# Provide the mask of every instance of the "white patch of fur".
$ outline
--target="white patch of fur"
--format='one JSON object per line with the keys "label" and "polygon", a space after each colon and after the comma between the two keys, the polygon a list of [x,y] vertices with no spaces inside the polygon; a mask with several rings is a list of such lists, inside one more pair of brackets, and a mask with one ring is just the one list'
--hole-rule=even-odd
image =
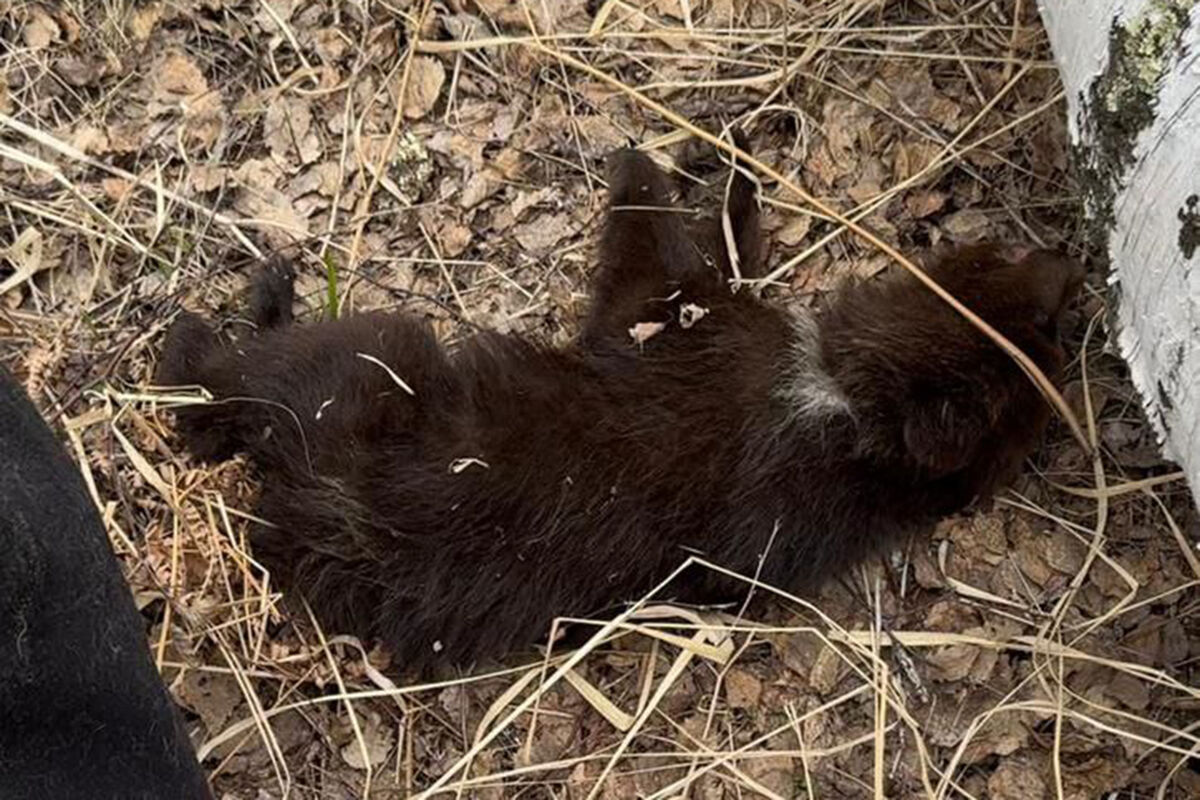
{"label": "white patch of fur", "polygon": [[854,413],[849,400],[820,361],[819,332],[815,316],[805,308],[793,312],[793,335],[788,351],[785,373],[775,389],[776,396],[788,405],[787,422],[814,421]]}

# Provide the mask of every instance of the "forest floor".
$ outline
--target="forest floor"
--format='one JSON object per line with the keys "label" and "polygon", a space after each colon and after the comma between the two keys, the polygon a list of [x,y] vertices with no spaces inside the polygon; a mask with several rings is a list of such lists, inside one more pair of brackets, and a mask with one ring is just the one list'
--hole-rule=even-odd
{"label": "forest floor", "polygon": [[[1062,798],[1200,796],[1200,602],[1199,519],[1173,465],[1163,463],[1106,325],[1107,285],[1091,257],[1070,161],[1063,96],[1033,3],[1020,0],[442,0],[436,1],[183,0],[29,3],[0,0],[0,361],[16,374],[77,456],[145,618],[153,652],[221,798],[441,796],[559,798]],[[587,299],[590,251],[605,198],[603,155],[634,141],[672,162],[696,128],[719,134],[727,124],[746,128],[760,160],[905,252],[993,236],[1065,249],[1093,267],[1070,340],[1075,354],[1064,393],[1100,449],[1098,469],[1059,422],[1011,490],[801,601],[764,587],[744,617],[654,603],[578,653],[578,663],[552,684],[569,654],[422,686],[403,679],[382,650],[288,616],[245,540],[256,487],[243,461],[202,468],[173,437],[170,414],[148,389],[165,330],[180,307],[228,320],[240,314],[247,277],[261,255],[282,249],[296,260],[303,319],[381,307],[426,316],[448,342],[480,326],[567,342]],[[772,280],[757,288],[778,304],[812,304],[838,283],[896,268],[888,257],[768,179],[761,188]]]}

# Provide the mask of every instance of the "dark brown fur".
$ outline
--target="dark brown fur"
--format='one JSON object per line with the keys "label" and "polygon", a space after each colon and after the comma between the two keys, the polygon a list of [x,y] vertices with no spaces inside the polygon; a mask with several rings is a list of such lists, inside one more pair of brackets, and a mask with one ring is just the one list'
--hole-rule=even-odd
{"label": "dark brown fur", "polygon": [[[251,305],[265,331],[234,346],[223,346],[200,318],[185,314],[170,332],[159,377],[161,385],[202,384],[219,402],[179,410],[178,425],[194,455],[213,460],[246,451],[264,479],[258,513],[274,525],[254,529],[253,550],[287,591],[301,592],[329,630],[382,638],[403,666],[464,665],[532,644],[556,615],[585,615],[641,595],[693,553],[748,575],[760,567],[763,581],[806,590],[921,524],[961,508],[1011,475],[1034,446],[1049,416],[1046,405],[1015,363],[927,290],[905,275],[844,289],[811,326],[815,356],[804,360],[793,315],[727,287],[729,269],[718,220],[691,229],[670,206],[668,181],[645,155],[622,150],[612,156],[609,217],[603,234],[590,314],[576,344],[557,350],[520,337],[483,333],[448,354],[422,320],[399,314],[367,314],[309,326],[289,326],[291,299],[289,268],[276,262],[259,277]],[[945,252],[930,265],[931,275],[1056,376],[1064,363],[1056,327],[1081,278],[1079,266],[1044,251],[1023,253],[981,245]],[[729,209],[745,275],[758,268],[758,220],[751,182],[740,176],[733,185]],[[669,592],[688,600],[731,600],[731,588],[696,569]],[[630,327],[651,320],[668,326],[640,345],[631,340]],[[705,307],[709,313],[686,330],[677,320],[683,303]],[[411,396],[361,352],[387,364],[415,393]]]}

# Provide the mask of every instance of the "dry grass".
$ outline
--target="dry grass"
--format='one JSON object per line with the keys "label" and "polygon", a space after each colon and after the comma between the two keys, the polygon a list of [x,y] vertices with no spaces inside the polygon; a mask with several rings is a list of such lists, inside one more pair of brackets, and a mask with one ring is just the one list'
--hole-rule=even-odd
{"label": "dry grass", "polygon": [[992,508],[945,522],[933,536],[804,600],[744,577],[753,604],[703,612],[662,605],[653,593],[610,621],[563,621],[595,632],[584,647],[526,665],[424,685],[402,685],[386,654],[277,611],[278,596],[245,541],[254,488],[240,462],[200,470],[176,449],[164,407],[194,400],[146,391],[162,332],[180,304],[235,318],[248,266],[266,252],[285,248],[297,259],[308,316],[365,308],[400,308],[432,317],[448,340],[484,325],[562,340],[570,336],[585,298],[588,245],[603,198],[602,153],[631,139],[673,161],[688,138],[720,143],[727,124],[752,132],[771,248],[771,276],[754,287],[788,303],[806,303],[844,278],[878,273],[894,256],[943,239],[1013,236],[1083,253],[1077,201],[1067,174],[1062,97],[1030,2],[715,0],[496,0],[325,5],[288,0],[221,0],[141,4],[0,4],[0,188],[5,216],[0,234],[0,356],[69,439],[148,621],[157,664],[189,717],[213,784],[228,797],[1011,797],[1197,797],[1200,577],[1192,499],[1156,451],[1102,322],[1106,298],[1097,278],[1078,327],[1079,357],[1063,395],[1064,417],[1079,419],[1075,436],[1059,425],[1023,480]]}

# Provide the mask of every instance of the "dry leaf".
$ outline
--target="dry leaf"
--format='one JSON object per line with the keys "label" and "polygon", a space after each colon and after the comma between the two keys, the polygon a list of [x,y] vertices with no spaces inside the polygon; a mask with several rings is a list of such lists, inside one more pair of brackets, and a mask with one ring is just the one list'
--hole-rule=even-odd
{"label": "dry leaf", "polygon": [[837,651],[832,647],[825,644],[819,637],[807,632],[797,632],[786,639],[782,646],[782,654],[785,664],[799,675],[806,676],[808,683],[814,690],[823,695],[832,692],[841,679],[844,671],[844,663]]}
{"label": "dry leaf", "polygon": [[364,744],[365,746],[365,755],[371,767],[376,767],[386,762],[391,751],[395,736],[395,732],[387,721],[383,720],[379,714],[372,712],[363,717],[360,711],[359,722],[362,738],[362,745],[356,736],[341,749],[341,755],[346,764],[357,770],[364,770],[368,767],[364,757]]}
{"label": "dry leaf", "polygon": [[665,17],[681,20],[685,19],[684,9],[684,5],[688,0],[653,0],[653,7],[658,14]]}
{"label": "dry leaf", "polygon": [[109,65],[105,60],[98,58],[81,58],[77,56],[71,55],[56,60],[54,66],[55,72],[68,84],[75,87],[86,87],[96,84],[108,75]]}
{"label": "dry leaf", "polygon": [[776,796],[788,797],[795,796],[796,785],[794,772],[794,761],[791,757],[784,755],[769,755],[762,757],[751,758],[743,761],[739,764],[746,775],[760,784],[767,789],[774,792]]}
{"label": "dry leaf", "polygon": [[964,749],[963,759],[965,763],[974,764],[992,756],[1006,756],[1016,752],[1026,744],[1030,737],[1030,732],[1021,715],[1016,713],[1005,713],[996,716],[974,735]]}
{"label": "dry leaf", "polygon": [[1024,579],[1039,588],[1045,589],[1056,576],[1055,570],[1048,561],[1048,550],[1054,534],[1035,530],[1023,519],[1019,517],[1013,519],[1009,527],[1010,551],[1014,561]]}
{"label": "dry leaf", "polygon": [[477,126],[471,129],[473,135],[460,131],[439,130],[425,142],[428,149],[446,156],[461,169],[475,171],[482,169],[485,164],[483,152],[487,143],[488,131],[476,131]]}
{"label": "dry leaf", "polygon": [[827,147],[836,167],[836,174],[842,175],[855,171],[860,155],[858,144],[863,137],[869,137],[870,126],[874,119],[874,112],[859,101],[841,97],[834,97],[826,102],[823,109],[824,119],[831,122],[825,128]]}
{"label": "dry leaf", "polygon": [[860,166],[859,174],[854,184],[847,189],[847,193],[856,204],[863,206],[874,200],[882,194],[884,184],[892,181],[881,160],[875,157],[868,157]]}
{"label": "dry leaf", "polygon": [[954,682],[963,680],[971,671],[979,655],[979,648],[974,645],[951,645],[940,647],[927,655],[927,661],[936,670],[935,679],[947,682]]}
{"label": "dry leaf", "polygon": [[[542,764],[555,761],[563,757],[575,739],[577,724],[571,718],[555,715],[539,716],[530,745],[528,764]],[[517,765],[525,765],[525,752],[523,747],[518,753]]]}
{"label": "dry leaf", "polygon": [[550,251],[564,238],[572,234],[573,228],[569,215],[563,214],[545,214],[526,224],[519,227],[515,232],[515,236],[523,249],[532,254],[543,254]]}
{"label": "dry leaf", "polygon": [[519,221],[527,209],[548,201],[555,193],[554,189],[546,187],[535,190],[521,190],[511,204],[510,209],[514,219]]}
{"label": "dry leaf", "polygon": [[1175,665],[1182,663],[1189,654],[1189,643],[1195,641],[1185,630],[1180,620],[1172,618],[1166,621],[1163,627],[1164,638],[1162,656],[1164,664]]}
{"label": "dry leaf", "polygon": [[725,29],[735,27],[736,22],[744,13],[748,4],[748,0],[711,0],[707,15],[703,18],[707,26]]}
{"label": "dry leaf", "polygon": [[322,146],[319,137],[313,128],[311,108],[308,99],[298,97],[277,98],[268,104],[264,120],[263,137],[276,159],[285,162],[298,162],[305,165],[316,161],[322,153]]}
{"label": "dry leaf", "polygon": [[883,65],[875,84],[868,89],[868,95],[883,105],[899,105],[904,112],[950,131],[960,128],[961,107],[942,93],[934,83],[927,63],[910,61],[888,60]]}
{"label": "dry leaf", "polygon": [[471,229],[466,225],[456,222],[451,222],[442,227],[439,232],[438,241],[442,251],[442,255],[449,258],[457,257],[470,245],[472,237]]}
{"label": "dry leaf", "polygon": [[335,196],[340,185],[340,173],[339,166],[336,162],[327,161],[312,166],[295,177],[290,184],[289,193],[292,197],[297,198],[305,194],[316,193],[327,198],[331,198]]}
{"label": "dry leaf", "polygon": [[831,187],[841,175],[848,171],[846,167],[839,164],[827,142],[823,142],[814,150],[805,163],[805,168],[811,182],[827,187]]}
{"label": "dry leaf", "polygon": [[474,208],[501,189],[503,184],[496,180],[485,171],[473,173],[462,189],[458,199],[460,207],[466,210]]}
{"label": "dry leaf", "polygon": [[628,145],[629,137],[618,128],[608,117],[599,115],[582,115],[574,117],[574,122],[583,146],[580,150],[585,157],[602,157],[613,150]]}
{"label": "dry leaf", "polygon": [[1067,800],[1089,800],[1096,798],[1112,796],[1114,787],[1125,787],[1134,773],[1134,766],[1126,761],[1098,754],[1081,763],[1065,765],[1063,778],[1064,786],[1063,797]]}
{"label": "dry leaf", "polygon": [[1047,536],[1045,555],[1047,563],[1056,570],[1064,574],[1073,576],[1082,568],[1086,555],[1087,547],[1077,539],[1063,532],[1053,531]]}
{"label": "dry leaf", "polygon": [[170,52],[158,63],[151,74],[154,84],[153,99],[168,104],[177,103],[186,98],[208,92],[208,84],[202,72],[191,59],[179,52]]}
{"label": "dry leaf", "polygon": [[1126,673],[1117,673],[1104,688],[1104,695],[1120,702],[1125,706],[1135,711],[1142,711],[1148,707],[1151,699],[1149,687],[1146,682]]}
{"label": "dry leaf", "polygon": [[239,212],[259,223],[268,243],[275,249],[280,249],[307,237],[309,233],[306,220],[297,212],[288,196],[275,187],[280,175],[277,166],[270,160],[252,159],[243,163],[234,174],[234,178],[242,187],[235,199],[234,206]]}
{"label": "dry leaf", "polygon": [[252,21],[264,31],[273,35],[278,33],[281,23],[286,24],[291,20],[296,8],[299,4],[299,0],[259,0],[254,6],[260,6]]}
{"label": "dry leaf", "polygon": [[163,12],[163,4],[157,2],[139,7],[134,7],[129,22],[129,33],[135,41],[144,41],[148,40],[154,28],[162,18]]}
{"label": "dry leaf", "polygon": [[500,26],[515,26],[527,30],[529,26],[527,12],[532,18],[540,34],[557,32],[560,22],[581,13],[586,13],[587,0],[556,0],[544,3],[530,3],[525,0],[474,0],[478,8]]}
{"label": "dry leaf", "polygon": [[812,218],[806,214],[798,214],[790,219],[784,227],[780,229],[776,235],[776,239],[782,244],[789,247],[794,247],[804,240],[811,226]]}
{"label": "dry leaf", "polygon": [[72,146],[82,152],[93,155],[106,153],[108,149],[108,137],[106,131],[96,126],[85,124],[76,129],[70,140]]}
{"label": "dry leaf", "polygon": [[30,17],[22,32],[25,45],[32,50],[41,50],[49,46],[62,35],[62,29],[58,22],[39,6],[32,6]]}
{"label": "dry leaf", "polygon": [[518,180],[523,176],[524,160],[521,152],[513,148],[506,147],[497,154],[491,161],[489,166],[496,170],[500,175],[509,180]]}
{"label": "dry leaf", "polygon": [[213,736],[223,730],[229,721],[234,711],[242,702],[243,696],[235,678],[231,676],[192,670],[186,673],[179,683],[176,690],[181,703],[201,718],[208,733]]}
{"label": "dry leaf", "polygon": [[[868,279],[884,271],[891,263],[890,257],[882,253],[873,253],[865,258],[856,259],[851,262],[850,273],[861,279]],[[883,226],[876,223],[871,225],[877,233]]]}
{"label": "dry leaf", "polygon": [[944,207],[947,197],[943,192],[920,190],[908,194],[905,199],[905,208],[914,219],[922,219],[938,212]]}
{"label": "dry leaf", "polygon": [[845,275],[846,268],[844,264],[839,261],[834,261],[826,250],[819,250],[796,270],[793,276],[793,290],[799,294],[825,292],[835,288],[840,285]]}
{"label": "dry leaf", "polygon": [[113,124],[106,126],[107,146],[107,152],[111,154],[127,154],[139,152],[142,148],[141,127],[132,123],[124,123],[122,124]]}
{"label": "dry leaf", "polygon": [[970,243],[977,242],[985,238],[989,231],[990,223],[986,214],[976,208],[966,208],[949,215],[943,219],[940,226],[950,240],[959,243]]}
{"label": "dry leaf", "polygon": [[64,4],[56,4],[58,7],[54,9],[55,13],[55,18],[59,25],[62,31],[62,37],[67,44],[74,44],[79,41],[82,30],[81,24]]}
{"label": "dry leaf", "polygon": [[403,111],[404,116],[410,119],[416,119],[424,116],[433,108],[437,101],[446,77],[445,69],[439,60],[426,56],[418,56],[412,60]]}
{"label": "dry leaf", "polygon": [[1011,758],[1000,763],[987,782],[988,796],[992,800],[1043,800],[1046,795],[1047,787],[1038,769],[1023,759]]}
{"label": "dry leaf", "polygon": [[763,688],[762,683],[756,676],[745,670],[737,668],[730,670],[725,679],[725,688],[726,698],[730,708],[755,708],[761,699]]}
{"label": "dry leaf", "polygon": [[189,175],[189,181],[194,191],[201,192],[206,192],[214,190],[222,186],[228,179],[228,169],[222,166],[201,163],[194,166]]}
{"label": "dry leaf", "polygon": [[332,28],[323,28],[313,31],[311,35],[313,47],[324,62],[329,63],[335,62],[341,59],[347,51],[348,47],[346,34],[339,29]]}
{"label": "dry leaf", "polygon": [[122,178],[108,177],[101,180],[100,184],[102,189],[111,200],[117,203],[123,203],[135,186],[132,182]]}
{"label": "dry leaf", "polygon": [[921,172],[929,166],[940,153],[938,144],[925,140],[915,142],[909,141],[901,142],[894,147],[892,181],[904,181]]}
{"label": "dry leaf", "polygon": [[214,145],[223,128],[225,114],[219,90],[210,90],[207,81],[198,66],[189,57],[177,52],[172,52],[165,56],[152,71],[153,90],[150,112],[156,116],[181,111],[185,121],[184,130],[188,141],[206,149]]}

